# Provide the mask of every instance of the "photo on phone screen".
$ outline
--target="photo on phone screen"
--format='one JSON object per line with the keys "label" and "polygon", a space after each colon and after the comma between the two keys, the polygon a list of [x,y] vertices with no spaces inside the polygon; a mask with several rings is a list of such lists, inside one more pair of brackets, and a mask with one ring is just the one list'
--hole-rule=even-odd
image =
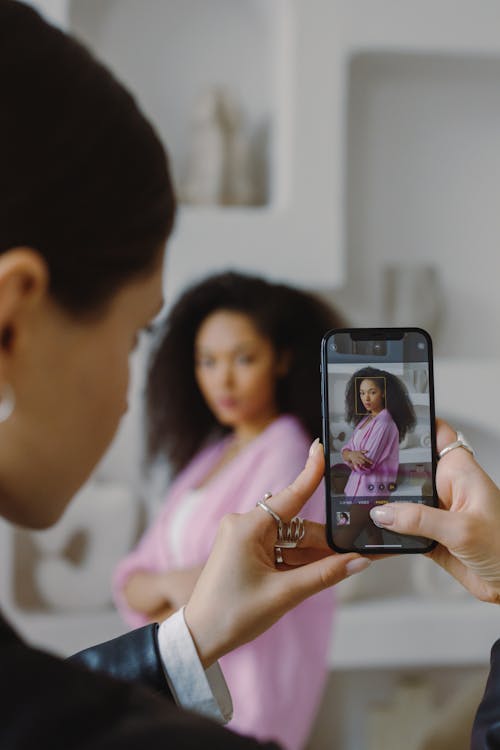
{"label": "photo on phone screen", "polygon": [[369,514],[370,508],[390,502],[402,501],[436,506],[435,471],[436,453],[432,358],[432,344],[429,335],[420,328],[402,329],[346,329],[331,331],[324,336],[322,347],[322,384],[323,436],[327,461],[325,476],[327,512],[327,533],[330,546],[339,551],[356,551],[370,553],[426,552],[435,545],[427,538],[403,535],[375,526]]}

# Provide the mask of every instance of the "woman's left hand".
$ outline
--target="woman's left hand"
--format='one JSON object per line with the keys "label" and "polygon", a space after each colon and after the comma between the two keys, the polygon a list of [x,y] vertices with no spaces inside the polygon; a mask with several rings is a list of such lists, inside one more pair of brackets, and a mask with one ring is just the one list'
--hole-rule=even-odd
{"label": "woman's left hand", "polygon": [[[211,554],[199,578],[185,611],[185,618],[194,640],[202,663],[206,667],[228,652],[260,635],[283,615],[308,597],[369,566],[370,561],[355,553],[337,554],[328,547],[323,525],[307,521],[305,525],[305,535],[297,549],[283,549],[284,565],[276,566],[274,545],[277,539],[277,524],[270,514],[258,507],[248,513],[226,515],[221,522]],[[291,485],[270,499],[267,504],[286,522],[298,514],[318,485],[323,475],[324,463],[322,446],[317,442],[312,446],[309,458],[303,471]]]}
{"label": "woman's left hand", "polygon": [[[500,490],[467,450],[460,448],[448,453],[439,461],[436,476],[436,483],[440,504],[439,509],[418,503],[402,502],[389,503],[372,509],[369,514],[378,526],[399,533],[427,537],[435,540],[439,543],[428,555],[455,578],[479,600],[500,604]],[[456,433],[444,420],[437,420],[437,450],[441,450],[458,439]]]}

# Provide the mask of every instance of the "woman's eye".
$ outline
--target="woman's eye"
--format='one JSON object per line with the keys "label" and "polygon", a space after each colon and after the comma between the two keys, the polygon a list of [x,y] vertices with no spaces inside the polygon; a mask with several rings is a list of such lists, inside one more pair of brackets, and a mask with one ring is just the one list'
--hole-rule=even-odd
{"label": "woman's eye", "polygon": [[216,361],[212,358],[208,357],[201,357],[196,360],[196,366],[199,367],[210,367],[214,366],[215,362]]}

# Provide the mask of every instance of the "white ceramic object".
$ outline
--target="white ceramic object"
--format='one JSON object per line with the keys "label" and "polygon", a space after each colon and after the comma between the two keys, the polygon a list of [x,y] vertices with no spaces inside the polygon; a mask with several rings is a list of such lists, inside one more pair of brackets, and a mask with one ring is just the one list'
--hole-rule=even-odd
{"label": "white ceramic object", "polygon": [[[136,499],[128,488],[117,483],[91,482],[77,495],[61,520],[50,530],[33,533],[32,537],[38,551],[39,559],[34,569],[34,580],[41,598],[53,609],[61,612],[97,610],[109,606],[111,599],[111,577],[115,565],[129,550],[134,540],[137,527],[138,504]],[[85,553],[79,565],[69,561],[64,555],[65,548],[76,534],[83,534],[85,542]]]}
{"label": "white ceramic object", "polygon": [[[428,265],[412,263],[386,264],[382,270],[383,276],[383,295],[385,306],[385,316],[388,323],[396,326],[417,324],[429,331],[433,331],[437,324],[440,312],[440,284],[438,274],[435,267]],[[416,384],[415,390],[422,392],[426,385],[424,372],[415,371]]]}
{"label": "white ceramic object", "polygon": [[216,205],[220,203],[220,198],[223,187],[225,168],[225,139],[224,124],[221,117],[220,104],[220,93],[217,88],[212,87],[202,92],[196,103],[191,128],[191,139],[186,174],[180,186],[180,197],[183,202],[195,205]]}
{"label": "white ceramic object", "polygon": [[250,174],[250,144],[246,134],[243,113],[235,97],[227,90],[214,86],[203,91],[196,102],[191,131],[191,140],[186,175],[180,186],[180,196],[182,201],[194,205],[248,205],[254,202],[254,191]]}

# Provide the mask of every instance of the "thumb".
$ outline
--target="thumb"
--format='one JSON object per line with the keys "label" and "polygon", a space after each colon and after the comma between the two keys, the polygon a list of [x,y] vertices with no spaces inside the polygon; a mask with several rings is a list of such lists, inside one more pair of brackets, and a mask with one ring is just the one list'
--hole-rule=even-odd
{"label": "thumb", "polygon": [[308,458],[304,468],[295,480],[288,487],[276,494],[268,504],[275,512],[281,516],[283,520],[288,521],[299,513],[305,503],[317,488],[323,476],[325,466],[325,462],[323,452],[323,447],[317,438],[311,446]]}
{"label": "thumb", "polygon": [[375,507],[370,510],[370,515],[376,526],[404,534],[427,537],[437,541],[449,549],[456,547],[464,537],[466,520],[461,515],[422,504],[409,502],[392,502],[384,505]]}

